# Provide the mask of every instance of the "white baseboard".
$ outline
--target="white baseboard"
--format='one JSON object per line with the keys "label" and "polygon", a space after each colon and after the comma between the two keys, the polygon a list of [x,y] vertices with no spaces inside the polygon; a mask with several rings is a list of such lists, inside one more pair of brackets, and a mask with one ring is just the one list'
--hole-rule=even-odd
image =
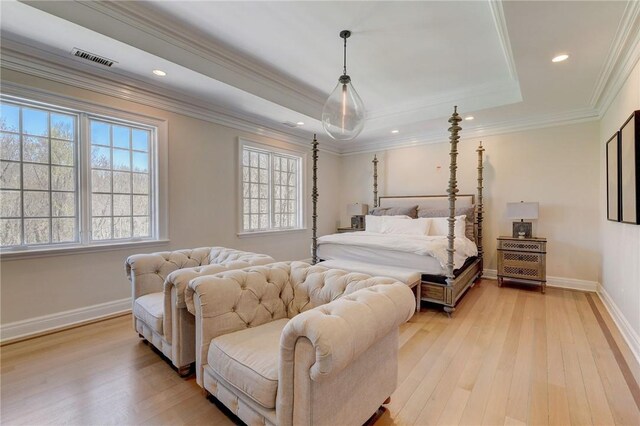
{"label": "white baseboard", "polygon": [[0,343],[5,343],[9,341],[14,341],[80,324],[97,320],[102,318],[126,313],[131,310],[131,298],[127,298],[57,313],[14,322],[0,325]]}
{"label": "white baseboard", "polygon": [[[547,287],[553,287],[591,292],[597,292],[599,284],[598,282],[578,279],[561,277],[547,276]],[[483,278],[492,279],[497,279],[497,271],[493,269],[483,269]]]}
{"label": "white baseboard", "polygon": [[640,363],[640,337],[631,326],[613,300],[607,292],[604,287],[599,285],[597,293],[622,335],[624,339],[630,348],[637,362]]}

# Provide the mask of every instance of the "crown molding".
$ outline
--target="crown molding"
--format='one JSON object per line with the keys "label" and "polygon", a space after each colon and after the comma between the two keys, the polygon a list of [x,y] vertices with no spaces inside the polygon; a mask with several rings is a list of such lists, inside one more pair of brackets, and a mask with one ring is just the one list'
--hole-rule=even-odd
{"label": "crown molding", "polygon": [[640,56],[640,1],[629,1],[626,7],[613,40],[590,99],[589,104],[600,113],[600,117],[604,114],[632,71]]}
{"label": "crown molding", "polygon": [[[472,139],[536,129],[568,125],[599,120],[600,116],[596,110],[588,108],[561,113],[540,115],[523,119],[464,129],[463,134],[463,139]],[[363,144],[353,144],[341,151],[344,156],[384,151],[447,142],[448,135],[444,134],[444,126],[443,131],[431,132],[418,137],[388,139],[383,142],[379,142]]]}
{"label": "crown molding", "polygon": [[500,42],[505,60],[508,68],[511,79],[516,82],[518,81],[517,69],[510,42],[506,20],[503,8],[502,0],[490,0],[489,5]]}
{"label": "crown molding", "polygon": [[[301,146],[308,146],[310,140],[302,136],[272,128],[272,123],[260,118],[234,111],[166,89],[160,89],[152,85],[118,75],[118,81],[113,80],[114,75],[97,69],[86,70],[85,66],[71,59],[63,58],[4,38],[1,50],[2,67],[11,70],[117,98],[203,120],[235,129]],[[329,141],[323,141],[321,151],[336,154],[340,154],[340,147]]]}

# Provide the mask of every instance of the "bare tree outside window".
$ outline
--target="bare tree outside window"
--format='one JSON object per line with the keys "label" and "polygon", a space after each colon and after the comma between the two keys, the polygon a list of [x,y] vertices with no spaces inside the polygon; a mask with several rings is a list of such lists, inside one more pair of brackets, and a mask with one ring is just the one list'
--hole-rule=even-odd
{"label": "bare tree outside window", "polygon": [[148,130],[97,120],[90,120],[91,156],[91,227],[93,240],[112,240],[138,238],[147,238],[151,236],[151,202],[150,179],[151,167],[150,148],[151,134]]}
{"label": "bare tree outside window", "polygon": [[302,158],[298,156],[283,154],[249,146],[244,146],[242,150],[242,228],[243,232],[296,229],[301,227],[300,202],[300,179]]}
{"label": "bare tree outside window", "polygon": [[76,178],[77,174],[77,116],[51,110],[24,107],[2,102],[0,118],[0,246],[40,245],[77,242],[79,238],[78,227]]}
{"label": "bare tree outside window", "polygon": [[[6,100],[3,98],[0,104],[0,247],[22,250],[37,246],[135,240],[153,238],[155,220],[153,175],[155,132],[153,128],[99,118],[83,113]],[[80,123],[87,131],[87,139],[79,131]],[[87,176],[87,184],[81,185],[80,176]]]}

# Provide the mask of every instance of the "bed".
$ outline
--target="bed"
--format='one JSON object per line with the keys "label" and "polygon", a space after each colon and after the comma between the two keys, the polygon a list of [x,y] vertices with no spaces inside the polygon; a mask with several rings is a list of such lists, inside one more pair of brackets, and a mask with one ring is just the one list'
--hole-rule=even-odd
{"label": "bed", "polygon": [[[455,109],[450,119],[450,181],[445,195],[395,196],[377,196],[377,157],[374,157],[374,208],[397,208],[417,206],[418,215],[425,211],[426,217],[446,217],[448,231],[438,237],[418,237],[402,235],[385,235],[366,231],[329,235],[318,238],[316,233],[317,203],[317,188],[315,184],[317,177],[317,143],[314,137],[314,173],[312,254],[314,263],[320,260],[342,260],[379,265],[385,265],[421,272],[421,300],[442,305],[446,313],[451,315],[457,302],[474,283],[481,278],[483,267],[482,230],[483,210],[483,159],[484,149],[481,141],[477,150],[478,160],[478,178],[477,195],[458,195],[456,174],[457,170],[457,149],[460,117]],[[462,211],[472,212],[466,217],[472,216],[465,232],[467,238],[454,235],[455,218]],[[432,216],[426,212],[436,214],[440,211],[440,216]]]}

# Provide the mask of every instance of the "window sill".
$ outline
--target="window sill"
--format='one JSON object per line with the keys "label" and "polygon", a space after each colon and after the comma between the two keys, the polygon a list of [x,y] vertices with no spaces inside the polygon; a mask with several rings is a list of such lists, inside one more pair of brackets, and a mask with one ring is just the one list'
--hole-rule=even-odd
{"label": "window sill", "polygon": [[247,232],[243,232],[237,233],[238,238],[256,237],[265,236],[271,236],[283,234],[298,233],[307,231],[307,228],[295,228],[297,229],[275,230],[263,231]]}
{"label": "window sill", "polygon": [[6,261],[37,258],[92,253],[103,252],[140,247],[141,248],[159,246],[164,246],[169,244],[170,240],[166,239],[161,240],[141,241],[116,243],[95,245],[78,245],[50,248],[52,247],[38,249],[26,250],[14,250],[0,251],[0,261]]}

